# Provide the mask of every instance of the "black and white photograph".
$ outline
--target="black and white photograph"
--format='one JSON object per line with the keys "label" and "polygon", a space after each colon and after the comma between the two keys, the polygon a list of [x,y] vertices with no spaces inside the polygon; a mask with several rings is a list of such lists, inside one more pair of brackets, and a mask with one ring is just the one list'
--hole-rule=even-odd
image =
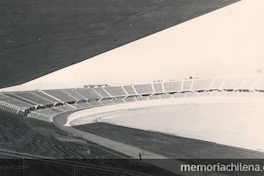
{"label": "black and white photograph", "polygon": [[260,176],[264,174],[264,0],[37,0],[0,0],[0,176],[230,176]]}

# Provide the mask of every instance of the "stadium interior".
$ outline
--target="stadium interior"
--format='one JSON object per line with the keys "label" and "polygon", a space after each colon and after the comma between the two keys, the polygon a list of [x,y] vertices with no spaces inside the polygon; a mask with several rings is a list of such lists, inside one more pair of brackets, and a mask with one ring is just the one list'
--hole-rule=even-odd
{"label": "stadium interior", "polygon": [[[116,160],[121,159],[137,159],[137,158],[96,143],[96,141],[90,141],[80,135],[75,134],[64,130],[53,121],[60,115],[67,118],[68,114],[82,110],[121,104],[128,104],[134,102],[145,102],[164,99],[176,99],[181,100],[195,97],[202,99],[206,97],[231,97],[239,100],[245,97],[249,97],[259,99],[263,98],[264,81],[264,77],[238,77],[226,78],[193,79],[189,79],[180,81],[156,82],[146,84],[115,86],[103,85],[91,86],[83,88],[52,90],[41,90],[17,92],[1,92],[0,97],[1,119],[0,147],[3,153],[22,156],[26,158],[55,159],[112,159]],[[98,122],[85,124],[85,121],[73,128],[125,144],[133,146],[174,159],[212,159],[263,158],[264,154],[261,152],[204,141],[165,134],[119,126]],[[154,174],[147,171],[150,169],[143,168],[151,166],[141,166],[145,174]],[[117,162],[116,167],[129,167],[125,164]],[[37,171],[29,171],[28,174],[30,175]],[[55,167],[53,173],[58,172]]]}
{"label": "stadium interior", "polygon": [[[0,175],[21,175],[25,176],[64,175],[82,176],[89,175],[98,176],[109,175],[143,175],[181,175],[178,170],[161,161],[155,162],[148,160],[156,157],[169,160],[177,160],[183,163],[193,162],[191,163],[214,162],[219,159],[264,159],[264,152],[221,144],[154,131],[150,131],[117,125],[96,120],[91,123],[87,123],[80,117],[71,120],[67,117],[76,112],[117,105],[129,105],[133,103],[152,102],[160,100],[175,100],[182,102],[192,98],[200,99],[225,97],[238,102],[246,97],[261,102],[264,96],[264,77],[218,77],[216,78],[190,78],[183,80],[159,81],[126,85],[92,85],[76,88],[41,90],[15,91],[0,91]],[[74,64],[141,38],[234,3],[239,0],[198,0],[194,4],[194,0],[178,0],[130,1],[113,0],[110,2],[90,0],[86,1],[68,1],[64,3],[58,0],[54,1],[39,2],[27,1],[23,3],[19,1],[11,2],[4,1],[0,2],[1,16],[3,23],[0,27],[1,31],[0,35],[4,40],[0,46],[1,53],[0,78],[0,88],[21,84],[70,65]],[[112,146],[107,146],[93,138],[89,139],[83,135],[72,132],[69,128],[100,138],[101,141],[108,140],[114,143],[128,147],[132,152],[122,151]],[[130,28],[135,22],[145,25],[134,29]],[[79,28],[72,28],[76,23]],[[138,149],[145,152],[138,154]],[[39,38],[40,34],[47,38]],[[42,40],[41,44],[37,43]],[[198,159],[206,159],[202,161]]]}

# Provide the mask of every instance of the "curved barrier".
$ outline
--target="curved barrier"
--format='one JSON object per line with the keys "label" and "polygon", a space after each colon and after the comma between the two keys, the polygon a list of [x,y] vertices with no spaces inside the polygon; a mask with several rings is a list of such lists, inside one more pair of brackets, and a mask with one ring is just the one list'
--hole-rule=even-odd
{"label": "curved barrier", "polygon": [[260,99],[255,97],[237,97],[215,96],[209,97],[203,96],[201,97],[190,97],[180,98],[162,99],[146,101],[134,102],[130,102],[128,103],[111,105],[82,110],[74,113],[69,116],[67,122],[64,126],[71,126],[85,124],[89,123],[93,123],[99,120],[102,120],[102,115],[105,118],[113,116],[113,112],[120,111],[129,110],[127,109],[145,108],[159,106],[171,105],[184,104],[220,104],[224,103],[239,104],[264,104],[264,99]]}
{"label": "curved barrier", "polygon": [[[203,103],[203,101],[208,101],[208,103],[221,102],[221,97],[230,97],[222,102],[223,103],[235,101],[236,103],[240,103],[240,101],[250,101],[256,98],[260,102],[264,97],[264,77],[253,75],[255,76],[224,77],[180,80],[162,81],[149,83],[130,85],[108,86],[104,85],[92,86],[85,88],[65,89],[43,90],[0,93],[0,109],[17,114],[22,114],[26,117],[33,118],[43,121],[52,123],[54,115],[74,110],[96,108],[109,106],[120,105],[135,102],[139,102],[159,100],[161,104],[164,99],[168,99],[167,103],[174,102],[179,103],[187,101],[187,103]],[[236,97],[241,99],[236,100],[232,97]],[[208,100],[201,98],[206,96]],[[180,100],[169,100],[174,98]],[[215,98],[210,100],[210,96]],[[202,97],[198,99],[193,97]],[[144,103],[139,106],[145,106]]]}

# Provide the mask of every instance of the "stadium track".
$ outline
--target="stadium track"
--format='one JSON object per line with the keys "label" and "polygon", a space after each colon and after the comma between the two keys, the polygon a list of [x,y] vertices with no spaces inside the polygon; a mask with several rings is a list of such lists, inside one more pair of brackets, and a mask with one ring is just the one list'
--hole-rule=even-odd
{"label": "stadium track", "polygon": [[73,113],[77,111],[76,110],[74,111],[64,113],[54,116],[54,124],[60,129],[69,133],[75,134],[79,136],[83,136],[81,137],[90,141],[112,149],[125,154],[132,157],[133,158],[138,158],[138,156],[139,152],[144,153],[147,158],[150,159],[171,159],[168,157],[164,157],[166,156],[160,155],[152,152],[146,151],[148,150],[143,150],[139,148],[124,144],[124,143],[119,142],[97,135],[89,133],[70,127],[67,127],[63,125],[66,124],[68,116]]}
{"label": "stadium track", "polygon": [[[184,159],[195,159],[198,163],[201,162],[199,157],[204,155],[204,159],[213,159],[212,161],[220,160],[218,159],[223,153],[227,159],[236,159],[240,157],[246,157],[246,158],[254,156],[254,158],[264,158],[264,154],[263,153],[230,146],[220,145],[215,143],[169,135],[161,133],[154,132],[135,129],[113,125],[101,123],[99,123],[84,125],[83,131],[72,127],[63,126],[67,121],[68,116],[73,113],[80,110],[73,111],[61,114],[54,117],[54,124],[63,130],[68,132],[77,134],[82,136],[82,138],[89,140],[93,142],[112,149],[130,156],[134,158],[138,158],[139,151],[143,154],[142,157],[144,162],[155,165],[166,170],[179,174],[184,174],[179,171],[179,167],[174,167],[182,164],[186,164],[187,161]],[[200,155],[195,157],[196,153],[192,151],[189,155],[190,149],[195,149],[196,146],[200,146],[203,150],[200,150]],[[158,147],[158,144],[154,144],[157,142],[159,143],[163,141],[165,142],[169,141],[167,146]],[[133,133],[139,133],[142,135],[137,135],[137,139],[133,137]],[[171,140],[178,141],[178,145],[170,143]],[[117,133],[123,135],[119,138],[115,135],[113,135]],[[180,157],[179,156],[183,155],[179,152],[183,152],[184,157]],[[157,158],[166,160],[152,160]],[[179,157],[179,158],[176,161],[175,157]],[[164,139],[164,137],[168,139],[169,138],[171,139],[169,140]],[[187,146],[189,142],[191,146]],[[168,159],[174,159],[173,161]],[[149,142],[144,142],[147,140]],[[132,140],[128,141],[127,139]],[[131,132],[128,131],[135,131]]]}

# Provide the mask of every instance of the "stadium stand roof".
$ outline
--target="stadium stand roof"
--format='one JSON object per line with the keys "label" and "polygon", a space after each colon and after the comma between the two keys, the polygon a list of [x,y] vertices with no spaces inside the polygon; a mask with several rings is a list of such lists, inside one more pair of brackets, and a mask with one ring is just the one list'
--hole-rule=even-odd
{"label": "stadium stand roof", "polygon": [[238,1],[238,0],[154,0],[147,0],[143,1],[139,0],[113,0],[109,1],[97,0],[79,0],[81,1],[69,0],[64,1],[56,0],[41,0],[36,2],[31,0],[25,1],[4,1],[0,2],[1,21],[0,32],[1,41],[0,48],[0,88],[21,84],[44,75],[87,59],[99,54],[105,52],[141,38],[199,16]]}

